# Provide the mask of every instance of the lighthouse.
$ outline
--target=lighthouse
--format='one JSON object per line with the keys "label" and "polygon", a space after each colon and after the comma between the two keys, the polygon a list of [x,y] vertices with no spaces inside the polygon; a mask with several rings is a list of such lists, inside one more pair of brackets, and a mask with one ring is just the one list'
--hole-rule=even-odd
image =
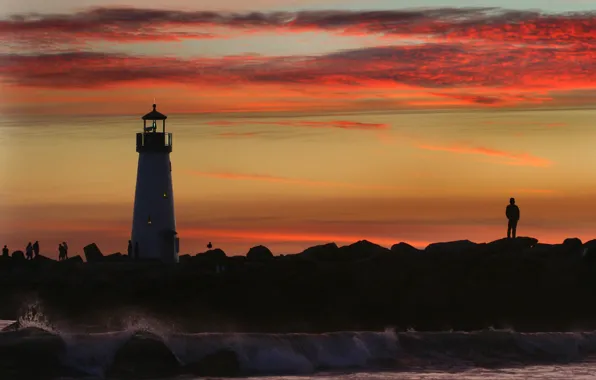
{"label": "lighthouse", "polygon": [[156,104],[153,104],[153,110],[142,117],[143,123],[143,131],[136,134],[136,151],[139,155],[133,214],[132,234],[131,238],[132,258],[138,260],[159,260],[165,263],[178,263],[179,241],[177,235],[174,208],[174,202],[170,155],[172,151],[172,133],[166,133],[166,122],[167,116],[156,110]]}

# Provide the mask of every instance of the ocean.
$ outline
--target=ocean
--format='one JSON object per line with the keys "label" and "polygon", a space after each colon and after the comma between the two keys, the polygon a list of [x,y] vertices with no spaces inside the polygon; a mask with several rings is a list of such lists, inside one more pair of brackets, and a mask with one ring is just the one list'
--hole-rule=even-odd
{"label": "ocean", "polygon": [[[139,370],[139,375],[162,373],[152,379],[177,380],[202,379],[206,376],[167,374],[167,363],[173,360],[175,366],[187,366],[199,362],[214,353],[225,351],[233,352],[239,365],[240,375],[234,379],[335,379],[339,380],[358,379],[368,380],[477,379],[596,379],[596,332],[565,332],[523,333],[501,330],[489,330],[473,332],[396,332],[390,329],[379,332],[336,332],[324,334],[180,333],[137,323],[122,331],[102,332],[85,332],[80,329],[58,329],[33,321],[21,321],[18,330],[8,328],[14,321],[0,321],[0,328],[6,328],[0,335],[0,346],[3,350],[2,367],[9,363],[14,368],[22,358],[11,363],[10,352],[34,349],[37,356],[47,356],[35,365],[47,365],[49,373],[59,367],[68,374],[55,377],[62,380],[83,378],[88,379],[117,378],[122,371]],[[63,349],[56,350],[58,341]]]}

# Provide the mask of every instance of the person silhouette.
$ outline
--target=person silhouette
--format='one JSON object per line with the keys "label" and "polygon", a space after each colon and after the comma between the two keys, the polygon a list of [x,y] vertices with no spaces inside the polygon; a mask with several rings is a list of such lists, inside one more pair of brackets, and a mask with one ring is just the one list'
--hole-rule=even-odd
{"label": "person silhouette", "polygon": [[32,260],[33,258],[33,249],[32,244],[30,241],[26,247],[26,259],[28,260]]}
{"label": "person silhouette", "polygon": [[40,249],[38,240],[37,242],[36,240],[32,246],[33,251],[34,255],[34,258],[37,258],[39,255]]}
{"label": "person silhouette", "polygon": [[8,250],[7,245],[4,245],[3,249],[2,250],[2,256],[4,257],[8,257],[9,255],[9,248]]}
{"label": "person silhouette", "polygon": [[64,248],[62,244],[59,244],[58,248],[59,254],[59,261],[61,261],[65,259],[65,257]]}
{"label": "person silhouette", "polygon": [[63,249],[64,251],[64,255],[65,259],[68,259],[68,246],[66,242],[62,242]]}
{"label": "person silhouette", "polygon": [[207,245],[208,250],[209,249],[212,249],[212,244],[210,241]]}
{"label": "person silhouette", "polygon": [[516,230],[518,222],[520,218],[520,212],[519,207],[515,203],[515,199],[510,197],[510,204],[506,208],[506,216],[508,219],[508,224],[507,237],[508,239],[512,238],[516,239]]}

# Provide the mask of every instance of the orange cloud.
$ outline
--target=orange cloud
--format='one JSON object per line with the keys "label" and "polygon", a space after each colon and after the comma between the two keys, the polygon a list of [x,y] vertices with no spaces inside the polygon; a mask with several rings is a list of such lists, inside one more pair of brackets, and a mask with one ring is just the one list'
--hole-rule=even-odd
{"label": "orange cloud", "polygon": [[503,160],[497,162],[502,164],[509,165],[544,167],[551,166],[552,162],[544,158],[536,157],[526,153],[519,154],[503,151],[482,147],[471,147],[455,145],[453,146],[439,146],[422,144],[417,146],[417,148],[434,151],[439,151],[460,154],[465,154],[478,155],[498,158]]}
{"label": "orange cloud", "polygon": [[337,121],[255,121],[249,120],[247,121],[214,121],[208,122],[205,124],[216,126],[231,126],[251,124],[252,125],[266,125],[289,126],[299,127],[320,128],[335,128],[346,129],[369,130],[389,129],[389,125],[380,123],[368,123],[348,121],[341,120]]}
{"label": "orange cloud", "polygon": [[216,136],[225,137],[254,137],[258,135],[259,135],[259,133],[253,132],[223,132],[225,133],[220,133]]}
{"label": "orange cloud", "polygon": [[359,189],[393,190],[402,189],[401,187],[379,185],[357,184],[341,182],[323,181],[317,181],[305,179],[300,179],[259,174],[250,174],[219,172],[190,171],[189,173],[193,175],[210,178],[233,180],[258,181],[277,183],[292,184],[306,186],[333,187],[339,187]]}

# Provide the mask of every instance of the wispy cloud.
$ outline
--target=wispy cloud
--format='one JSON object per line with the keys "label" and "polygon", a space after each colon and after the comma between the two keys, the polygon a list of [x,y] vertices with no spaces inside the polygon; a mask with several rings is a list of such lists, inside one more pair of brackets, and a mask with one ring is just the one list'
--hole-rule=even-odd
{"label": "wispy cloud", "polygon": [[499,158],[496,162],[507,165],[523,166],[548,167],[552,165],[552,162],[544,158],[537,157],[526,153],[515,153],[483,147],[477,147],[460,145],[444,146],[421,144],[417,147],[426,150],[446,152],[457,154],[461,154],[485,156],[493,158]]}
{"label": "wispy cloud", "polygon": [[303,186],[328,187],[337,187],[358,189],[381,190],[391,190],[404,189],[401,187],[370,184],[361,184],[341,182],[325,181],[320,181],[305,179],[276,176],[261,174],[250,174],[227,172],[213,172],[189,171],[189,174],[197,176],[210,178],[230,180],[247,181],[256,181],[276,183],[300,185]]}
{"label": "wispy cloud", "polygon": [[389,125],[381,123],[367,123],[341,120],[331,121],[255,121],[251,120],[241,121],[227,121],[214,121],[208,122],[205,124],[216,126],[222,126],[253,125],[265,125],[291,127],[322,128],[356,129],[357,130],[384,130],[389,129]]}
{"label": "wispy cloud", "polygon": [[218,133],[217,136],[222,137],[234,138],[239,137],[237,138],[244,137],[254,137],[260,135],[260,133],[256,132],[225,132],[221,133]]}
{"label": "wispy cloud", "polygon": [[545,43],[550,44],[593,43],[596,37],[596,18],[594,12],[558,14],[495,8],[452,8],[358,11],[335,10],[321,11],[232,13],[227,12],[193,11],[112,7],[104,7],[68,14],[33,14],[15,15],[0,22],[0,35],[12,38],[29,40],[50,39],[62,41],[69,39],[73,41],[82,38],[127,41],[150,40],[173,40],[187,38],[213,38],[210,32],[179,32],[180,28],[202,29],[227,28],[250,32],[268,31],[272,32],[289,31],[326,31],[344,34],[361,34],[406,37],[442,38],[448,40],[479,40],[499,42]]}
{"label": "wispy cloud", "polygon": [[[393,89],[410,89],[414,87],[441,90],[474,88],[512,94],[527,93],[533,89],[540,92],[578,88],[596,88],[596,49],[576,46],[558,49],[527,47],[513,47],[505,50],[453,45],[414,45],[410,46],[391,46],[351,50],[319,56],[295,56],[273,57],[233,56],[218,58],[181,59],[166,57],[138,57],[121,54],[93,53],[89,52],[30,55],[14,54],[0,55],[0,74],[6,83],[24,86],[66,89],[71,88],[95,88],[118,85],[172,83],[187,85],[267,85],[278,84],[306,86],[334,90],[339,87]],[[475,98],[475,103],[494,103],[487,93],[484,98]],[[510,62],[506,67],[503,60]]]}
{"label": "wispy cloud", "polygon": [[[563,92],[581,89],[596,90],[596,12],[568,13],[560,14],[490,8],[450,8],[362,11],[345,11],[257,12],[241,13],[125,8],[98,8],[70,14],[34,14],[16,15],[0,21],[0,40],[5,42],[0,59],[0,80],[7,85],[63,90],[170,85],[193,86],[278,88],[289,87],[305,91],[291,98],[263,90],[270,98],[249,99],[252,103],[237,105],[243,109],[301,110],[318,108],[333,109],[390,109],[420,107],[505,107],[522,105],[561,104],[568,106],[591,104],[594,97],[577,96],[561,97]],[[390,37],[386,46],[369,47],[317,55],[283,55],[273,56],[248,55],[185,58],[97,52],[97,41],[160,41],[185,39],[226,38],[260,32],[298,32],[322,31],[349,35],[360,34]],[[400,91],[422,92],[422,97],[395,99],[386,96]],[[378,127],[364,125],[310,125],[320,127],[373,129]],[[396,45],[400,38],[417,39],[421,43]]]}

